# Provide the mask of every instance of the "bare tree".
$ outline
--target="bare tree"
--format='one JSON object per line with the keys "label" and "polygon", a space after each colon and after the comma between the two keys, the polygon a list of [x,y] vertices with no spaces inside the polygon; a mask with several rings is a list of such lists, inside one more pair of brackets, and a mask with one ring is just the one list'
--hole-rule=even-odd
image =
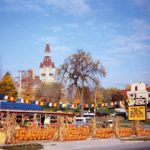
{"label": "bare tree", "polygon": [[63,87],[62,84],[60,84],[55,82],[53,83],[43,85],[40,87],[38,89],[36,93],[36,98],[39,99],[39,98],[44,99],[48,102],[49,101],[59,102],[64,95]]}
{"label": "bare tree", "polygon": [[[74,54],[68,57],[62,65],[58,68],[57,73],[58,76],[61,81],[66,83],[68,85],[75,85],[75,86],[77,90],[79,86],[82,90],[79,90],[80,94],[80,99],[82,105],[83,103],[83,95],[84,87],[90,85],[88,84],[93,84],[96,86],[99,82],[99,77],[105,77],[106,73],[106,71],[104,67],[101,63],[100,61],[94,61],[89,53],[87,53],[83,50],[78,50],[77,53]],[[81,109],[81,114],[83,117],[83,106]]]}

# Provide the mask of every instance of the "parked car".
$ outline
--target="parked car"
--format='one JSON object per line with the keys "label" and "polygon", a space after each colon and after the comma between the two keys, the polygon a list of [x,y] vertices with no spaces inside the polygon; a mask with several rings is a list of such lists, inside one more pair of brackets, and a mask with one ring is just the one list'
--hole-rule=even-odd
{"label": "parked car", "polygon": [[107,113],[103,112],[96,112],[96,116],[98,117],[99,115],[99,117],[103,116],[107,116]]}
{"label": "parked car", "polygon": [[115,116],[120,116],[126,119],[127,119],[127,114],[124,112],[117,112],[116,111]]}
{"label": "parked car", "polygon": [[112,129],[113,125],[113,119],[112,121],[111,119],[107,121],[107,127],[111,127]]}
{"label": "parked car", "polygon": [[76,125],[86,125],[87,121],[85,117],[76,117]]}

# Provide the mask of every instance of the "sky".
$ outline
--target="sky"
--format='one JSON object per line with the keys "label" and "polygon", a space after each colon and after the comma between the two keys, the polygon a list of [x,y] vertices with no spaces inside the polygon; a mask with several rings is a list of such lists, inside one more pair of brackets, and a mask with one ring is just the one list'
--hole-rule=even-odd
{"label": "sky", "polygon": [[15,79],[19,75],[17,71],[22,70],[34,69],[36,74],[39,75],[39,63],[43,60],[45,45],[47,41],[51,48],[51,57],[57,67],[62,64],[67,57],[75,53],[77,49],[82,49],[91,54],[92,58],[95,60],[100,60],[105,67],[108,75],[104,78],[101,78],[101,85],[104,87],[112,87],[123,88],[128,84],[139,81],[144,82],[150,85],[150,0],[0,0],[0,62],[1,76],[7,71],[9,71]]}

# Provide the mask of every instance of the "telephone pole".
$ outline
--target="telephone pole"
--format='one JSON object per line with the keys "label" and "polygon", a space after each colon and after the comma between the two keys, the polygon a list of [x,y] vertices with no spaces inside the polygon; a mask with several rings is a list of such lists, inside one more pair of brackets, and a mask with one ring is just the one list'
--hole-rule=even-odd
{"label": "telephone pole", "polygon": [[21,98],[22,86],[22,73],[24,73],[24,71],[23,70],[19,70],[19,88],[18,97]]}

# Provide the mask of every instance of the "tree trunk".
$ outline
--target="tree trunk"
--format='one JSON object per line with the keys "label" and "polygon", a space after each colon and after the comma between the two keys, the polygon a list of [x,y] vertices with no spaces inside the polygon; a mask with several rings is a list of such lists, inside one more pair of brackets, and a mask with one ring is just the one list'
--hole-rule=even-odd
{"label": "tree trunk", "polygon": [[81,85],[83,85],[82,87],[81,96],[80,94],[81,107],[80,113],[81,117],[84,117],[84,113],[83,100],[83,93],[84,89],[84,84]]}

